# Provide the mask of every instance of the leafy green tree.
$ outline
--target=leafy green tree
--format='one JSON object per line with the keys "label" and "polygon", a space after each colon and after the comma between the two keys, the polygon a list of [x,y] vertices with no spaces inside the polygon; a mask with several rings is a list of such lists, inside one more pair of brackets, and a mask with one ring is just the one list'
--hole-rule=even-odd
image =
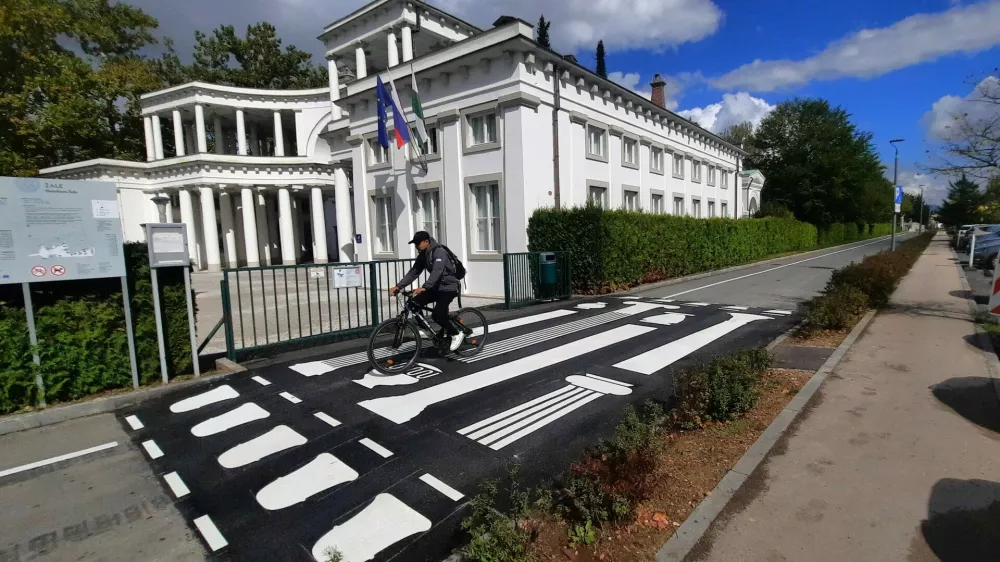
{"label": "leafy green tree", "polygon": [[783,204],[798,218],[817,225],[825,225],[837,222],[861,222],[870,214],[863,200],[876,197],[885,183],[883,176],[884,169],[871,143],[872,134],[857,129],[850,121],[848,113],[840,107],[831,107],[827,101],[820,99],[796,99],[782,103],[762,121],[753,138],[747,168],[759,168],[767,178],[761,198]]}
{"label": "leafy green tree", "polygon": [[603,78],[607,78],[606,59],[605,61],[606,55],[605,48],[602,39],[598,43],[596,51],[596,74]]}
{"label": "leafy green tree", "polygon": [[748,121],[743,122],[731,125],[721,132],[719,136],[728,142],[736,146],[743,146],[745,150],[750,148],[753,142],[754,132],[754,128],[752,123]]}
{"label": "leafy green tree", "polygon": [[979,222],[981,216],[980,209],[985,201],[984,194],[979,190],[979,186],[970,180],[963,174],[959,180],[949,184],[948,194],[938,211],[938,220],[947,226],[954,226]]}
{"label": "leafy green tree", "polygon": [[551,49],[549,34],[549,29],[552,23],[546,21],[543,14],[539,19],[536,29],[536,38],[538,44],[544,48]]}

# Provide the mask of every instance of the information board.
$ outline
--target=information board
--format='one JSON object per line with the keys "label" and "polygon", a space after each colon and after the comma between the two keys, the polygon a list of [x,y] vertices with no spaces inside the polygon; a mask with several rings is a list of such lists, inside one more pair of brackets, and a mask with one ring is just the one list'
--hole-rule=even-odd
{"label": "information board", "polygon": [[123,234],[115,184],[108,182],[27,178],[0,177],[0,284],[119,277],[126,276],[123,250]]}
{"label": "information board", "polygon": [[336,289],[345,288],[360,288],[364,286],[364,282],[362,267],[354,266],[349,267],[336,267],[333,269],[334,273],[334,285]]}
{"label": "information board", "polygon": [[181,223],[147,223],[145,227],[147,240],[149,241],[149,261],[152,268],[188,266],[190,262],[186,226]]}

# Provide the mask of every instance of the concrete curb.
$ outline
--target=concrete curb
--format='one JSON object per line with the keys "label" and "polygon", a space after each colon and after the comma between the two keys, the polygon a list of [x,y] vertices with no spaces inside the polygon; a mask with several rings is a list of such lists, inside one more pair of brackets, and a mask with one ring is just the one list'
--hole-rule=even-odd
{"label": "concrete curb", "polygon": [[779,414],[738,462],[723,478],[704,501],[691,514],[676,532],[658,551],[655,558],[657,562],[681,562],[688,555],[736,493],[760,464],[844,356],[849,349],[865,330],[878,311],[872,310],[867,313],[852,330],[848,336],[806,384]]}
{"label": "concrete curb", "polygon": [[975,301],[972,289],[967,279],[966,272],[956,252],[952,248],[951,253],[956,259],[956,266],[963,289],[966,293],[966,298],[972,318],[977,340],[977,346],[983,353],[997,399],[1000,400],[1000,358],[998,358],[996,349],[990,336],[975,321],[975,317],[980,311],[979,305]]}

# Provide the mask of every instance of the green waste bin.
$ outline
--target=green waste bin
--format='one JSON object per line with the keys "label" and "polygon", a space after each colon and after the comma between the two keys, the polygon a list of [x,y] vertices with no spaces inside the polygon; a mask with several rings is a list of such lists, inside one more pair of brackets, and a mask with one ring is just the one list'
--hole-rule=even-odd
{"label": "green waste bin", "polygon": [[551,298],[555,293],[558,280],[558,274],[556,254],[552,252],[539,252],[539,277],[541,298]]}

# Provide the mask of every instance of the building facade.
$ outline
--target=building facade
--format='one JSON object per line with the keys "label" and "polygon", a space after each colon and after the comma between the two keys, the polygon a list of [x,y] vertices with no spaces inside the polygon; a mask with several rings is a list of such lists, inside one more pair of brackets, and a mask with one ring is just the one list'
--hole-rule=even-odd
{"label": "building facade", "polygon": [[[320,37],[327,49],[330,88],[305,91],[264,91],[192,83],[149,94],[142,99],[146,130],[147,163],[95,160],[42,170],[42,176],[117,181],[128,240],[142,240],[140,224],[157,218],[151,198],[164,193],[171,198],[170,217],[187,225],[195,263],[203,269],[277,264],[343,262],[414,257],[414,249],[406,243],[416,230],[428,230],[468,264],[467,293],[503,295],[502,253],[527,251],[526,226],[536,208],[583,206],[589,199],[608,207],[701,217],[745,217],[759,206],[763,175],[741,170],[742,150],[663,107],[663,80],[654,78],[652,99],[646,99],[535,43],[532,25],[507,16],[485,31],[418,0],[378,0],[326,27]],[[411,91],[418,90],[430,140],[425,147],[382,148],[377,141],[376,71],[388,85],[392,80],[412,127]]]}

